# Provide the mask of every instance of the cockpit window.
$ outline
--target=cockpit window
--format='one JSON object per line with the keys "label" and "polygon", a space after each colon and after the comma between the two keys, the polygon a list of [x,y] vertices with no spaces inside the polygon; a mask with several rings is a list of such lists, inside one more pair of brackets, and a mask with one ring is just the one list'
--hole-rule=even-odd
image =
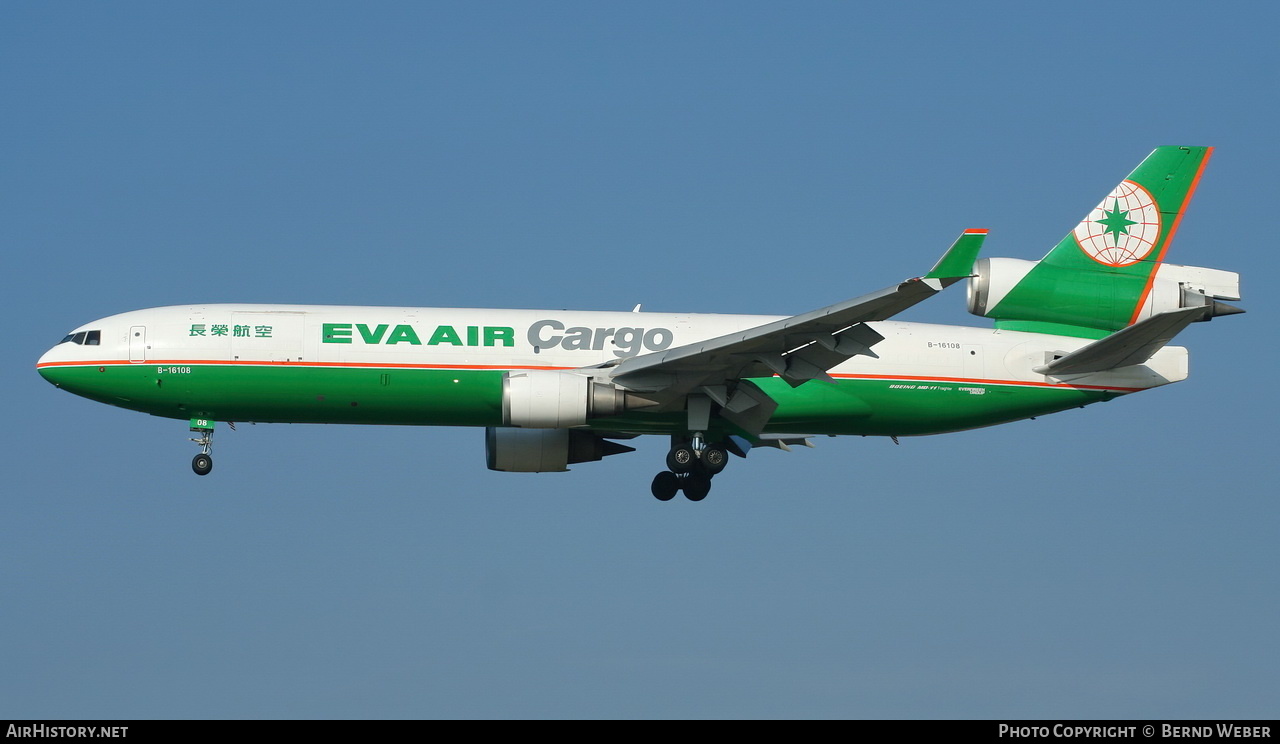
{"label": "cockpit window", "polygon": [[98,330],[85,331],[69,334],[62,339],[59,343],[64,343],[71,342],[80,345],[100,345],[101,332]]}

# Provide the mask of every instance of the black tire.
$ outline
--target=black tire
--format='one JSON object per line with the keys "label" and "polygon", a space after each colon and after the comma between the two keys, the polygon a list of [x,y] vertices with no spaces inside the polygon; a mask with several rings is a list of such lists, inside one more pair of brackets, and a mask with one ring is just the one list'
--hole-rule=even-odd
{"label": "black tire", "polygon": [[212,470],[213,464],[211,456],[204,454],[197,454],[192,461],[192,468],[195,473],[202,476],[206,475]]}
{"label": "black tire", "polygon": [[669,452],[666,459],[667,468],[674,473],[686,473],[692,470],[698,462],[698,458],[696,453],[690,445],[686,444],[681,444],[673,447]]}
{"label": "black tire", "polygon": [[701,460],[704,467],[710,475],[714,475],[720,472],[727,466],[729,453],[726,448],[720,445],[710,445],[703,451]]}
{"label": "black tire", "polygon": [[669,501],[680,491],[680,483],[679,478],[675,473],[668,471],[664,471],[657,474],[654,478],[651,485],[651,491],[655,498],[661,501]]}
{"label": "black tire", "polygon": [[697,502],[705,499],[709,493],[711,486],[711,477],[703,471],[699,470],[691,473],[684,478],[682,486],[685,496],[688,500]]}

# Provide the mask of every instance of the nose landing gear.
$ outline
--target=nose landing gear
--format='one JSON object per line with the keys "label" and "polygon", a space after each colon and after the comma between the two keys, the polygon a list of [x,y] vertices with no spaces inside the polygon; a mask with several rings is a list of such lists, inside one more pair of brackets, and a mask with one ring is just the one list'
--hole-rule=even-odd
{"label": "nose landing gear", "polygon": [[207,475],[212,469],[212,459],[210,455],[202,453],[195,456],[192,461],[192,469],[198,475]]}
{"label": "nose landing gear", "polygon": [[190,438],[191,441],[201,446],[201,452],[192,459],[192,469],[198,475],[204,476],[211,472],[213,465],[211,455],[212,439],[214,428],[214,422],[207,419],[191,419],[190,430],[200,434],[200,438]]}

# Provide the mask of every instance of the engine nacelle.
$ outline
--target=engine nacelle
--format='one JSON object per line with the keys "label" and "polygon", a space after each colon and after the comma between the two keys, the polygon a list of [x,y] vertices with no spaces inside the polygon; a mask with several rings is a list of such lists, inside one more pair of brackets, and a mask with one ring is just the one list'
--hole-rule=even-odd
{"label": "engine nacelle", "polygon": [[[967,307],[972,314],[999,320],[1032,321],[1115,330],[1125,325],[1160,313],[1187,307],[1206,307],[1204,319],[1243,311],[1218,300],[1239,300],[1239,277],[1236,273],[1206,268],[1164,264],[1159,266],[1148,290],[1146,277],[1138,275],[1076,269],[1013,258],[982,258],[977,261],[967,287]],[[1036,270],[1034,291],[1020,291],[1011,295],[1012,290],[1027,278],[1032,271]],[[1135,302],[1145,296],[1143,307],[1134,317]]]}
{"label": "engine nacelle", "polygon": [[979,258],[974,265],[974,274],[967,283],[967,308],[970,313],[987,318],[989,312],[1040,262],[1010,258]]}
{"label": "engine nacelle", "polygon": [[609,384],[573,372],[554,370],[518,370],[505,373],[503,380],[503,425],[518,427],[557,429],[584,425],[589,418],[615,415],[627,410],[644,407],[653,403]]}
{"label": "engine nacelle", "polygon": [[1238,273],[1199,267],[1185,266],[1165,263],[1158,267],[1150,293],[1136,321],[1173,309],[1189,307],[1208,307],[1203,321],[1217,316],[1233,314],[1244,311],[1220,301],[1225,300],[1237,301],[1241,298]]}
{"label": "engine nacelle", "polygon": [[610,455],[631,451],[635,449],[605,439],[591,432],[565,429],[531,429],[487,427],[486,432],[486,463],[490,470],[509,472],[562,472],[568,470],[567,465],[576,463],[598,461]]}

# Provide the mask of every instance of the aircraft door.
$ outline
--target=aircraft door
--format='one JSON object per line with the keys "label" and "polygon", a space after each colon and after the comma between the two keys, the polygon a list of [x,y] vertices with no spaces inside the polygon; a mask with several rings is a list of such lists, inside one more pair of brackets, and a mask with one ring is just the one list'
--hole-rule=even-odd
{"label": "aircraft door", "polygon": [[129,339],[128,343],[129,351],[129,362],[142,362],[146,361],[146,326],[134,326],[129,329]]}

